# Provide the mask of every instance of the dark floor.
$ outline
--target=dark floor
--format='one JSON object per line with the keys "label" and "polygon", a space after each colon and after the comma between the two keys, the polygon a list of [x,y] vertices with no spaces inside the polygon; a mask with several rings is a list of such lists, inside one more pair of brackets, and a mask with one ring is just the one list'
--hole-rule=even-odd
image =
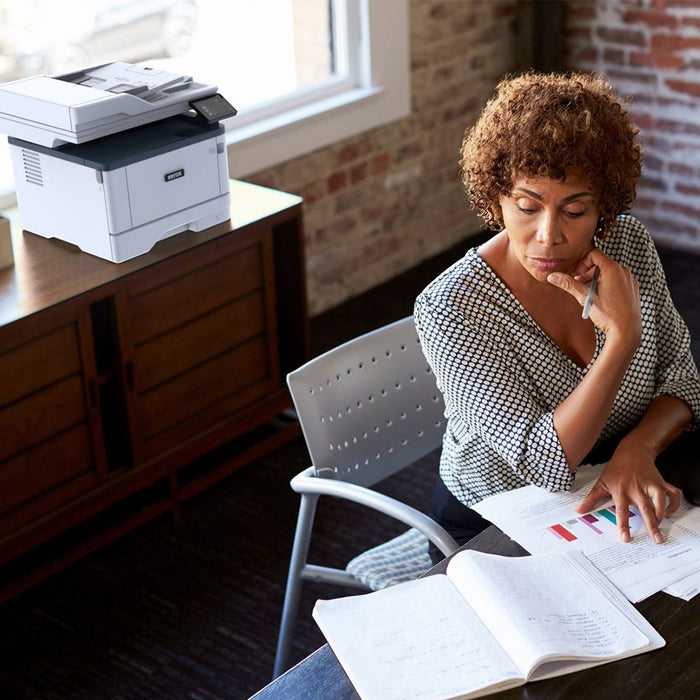
{"label": "dark floor", "polygon": [[[298,502],[287,481],[309,463],[301,439],[240,471],[184,506],[178,523],[168,516],[159,518],[0,607],[0,698],[5,699],[210,699],[245,699],[270,680],[286,571]],[[426,283],[463,251],[454,249],[385,285],[312,320],[312,347],[315,354],[363,332],[411,313],[413,299]],[[311,554],[330,564],[343,564],[339,552],[347,552],[348,557],[400,531],[395,526],[350,506],[322,503],[319,509],[317,537]],[[696,340],[693,348],[696,359],[700,354],[700,257],[674,251],[662,251],[672,293]],[[385,490],[423,508],[433,478],[434,464],[427,459],[385,486]],[[308,585],[303,599],[294,655],[299,660],[324,642],[309,615],[315,598],[338,593],[337,589]]]}

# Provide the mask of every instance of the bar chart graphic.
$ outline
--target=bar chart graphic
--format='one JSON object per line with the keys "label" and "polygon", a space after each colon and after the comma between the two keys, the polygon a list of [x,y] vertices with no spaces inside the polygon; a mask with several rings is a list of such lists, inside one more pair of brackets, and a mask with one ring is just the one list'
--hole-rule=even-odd
{"label": "bar chart graphic", "polygon": [[[546,530],[559,540],[570,543],[579,540],[588,540],[592,537],[605,537],[617,541],[617,518],[615,506],[611,506],[549,526]],[[635,518],[639,519],[639,514],[631,507],[629,513],[629,520],[632,532],[634,530]]]}

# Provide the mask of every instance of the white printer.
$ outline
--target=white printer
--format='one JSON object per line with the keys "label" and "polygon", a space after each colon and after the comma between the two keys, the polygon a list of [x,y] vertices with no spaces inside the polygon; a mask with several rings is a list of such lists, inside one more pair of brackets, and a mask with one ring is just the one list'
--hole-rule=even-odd
{"label": "white printer", "polygon": [[116,61],[65,75],[31,77],[0,85],[0,133],[7,133],[12,157],[20,218],[24,229],[48,238],[54,237],[77,245],[82,251],[119,263],[149,251],[157,241],[186,230],[199,231],[229,218],[230,199],[224,129],[220,121],[236,114],[236,110],[210,85],[194,82],[191,77]]}

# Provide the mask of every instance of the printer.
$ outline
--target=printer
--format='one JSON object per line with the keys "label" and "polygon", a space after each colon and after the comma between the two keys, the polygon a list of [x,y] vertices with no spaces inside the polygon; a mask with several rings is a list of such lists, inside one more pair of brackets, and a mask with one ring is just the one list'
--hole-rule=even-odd
{"label": "printer", "polygon": [[22,228],[46,238],[56,238],[75,244],[84,252],[118,263],[148,252],[158,241],[186,230],[199,231],[229,219],[230,198],[223,121],[237,112],[217,91],[216,86],[195,82],[192,77],[122,62],[113,62],[66,74],[25,78],[0,85],[0,132],[8,135]]}

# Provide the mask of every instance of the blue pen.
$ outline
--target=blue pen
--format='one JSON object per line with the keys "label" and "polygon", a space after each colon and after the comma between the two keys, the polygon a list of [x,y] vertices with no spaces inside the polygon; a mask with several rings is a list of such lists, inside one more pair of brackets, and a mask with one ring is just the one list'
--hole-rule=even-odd
{"label": "blue pen", "polygon": [[600,272],[600,269],[596,264],[593,275],[583,308],[582,315],[582,319],[588,319],[593,300],[597,289],[598,280]]}

